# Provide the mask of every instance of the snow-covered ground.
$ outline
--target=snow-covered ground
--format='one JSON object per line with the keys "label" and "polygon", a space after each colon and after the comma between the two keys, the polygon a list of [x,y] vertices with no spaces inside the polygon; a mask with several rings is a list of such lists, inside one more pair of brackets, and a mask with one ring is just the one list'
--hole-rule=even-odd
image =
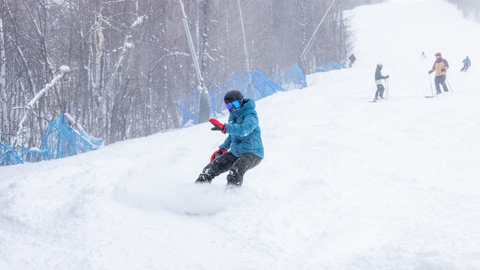
{"label": "snow-covered ground", "polygon": [[[116,144],[79,156],[41,163],[0,167],[0,269],[300,269],[355,269],[480,270],[480,63],[480,24],[463,19],[453,5],[441,0],[393,1],[387,3],[360,7],[351,11],[355,16],[353,23],[357,35],[355,53],[357,61],[352,68],[307,76],[310,87],[274,95],[257,102],[265,150],[265,158],[261,164],[246,174],[243,188],[236,194],[224,194],[226,175],[218,176],[210,186],[194,185],[194,181],[226,135],[211,131],[209,123]],[[451,63],[447,79],[454,91],[429,99],[423,96],[431,94],[429,70],[438,51]],[[369,104],[375,93],[374,73],[377,62],[384,65],[383,74],[391,76],[389,82],[390,100]],[[465,73],[460,72],[462,61],[468,54],[472,60],[472,68]],[[419,59],[423,50],[430,59]]]}

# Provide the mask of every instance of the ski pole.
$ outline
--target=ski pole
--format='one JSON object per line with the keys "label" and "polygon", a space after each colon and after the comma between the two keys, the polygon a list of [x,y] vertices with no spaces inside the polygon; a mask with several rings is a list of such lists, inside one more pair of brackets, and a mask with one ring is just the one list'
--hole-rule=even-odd
{"label": "ski pole", "polygon": [[385,89],[384,89],[386,93],[385,94],[385,99],[388,100],[388,83],[387,78],[384,78],[385,82]]}
{"label": "ski pole", "polygon": [[386,98],[388,101],[389,97],[389,88],[388,79],[386,79],[386,83],[387,89]]}
{"label": "ski pole", "polygon": [[434,96],[433,91],[432,80],[431,79],[431,75],[429,72],[429,79],[431,87],[431,92],[432,96]]}
{"label": "ski pole", "polygon": [[447,82],[451,92],[453,93],[453,90],[448,80],[446,79]]}

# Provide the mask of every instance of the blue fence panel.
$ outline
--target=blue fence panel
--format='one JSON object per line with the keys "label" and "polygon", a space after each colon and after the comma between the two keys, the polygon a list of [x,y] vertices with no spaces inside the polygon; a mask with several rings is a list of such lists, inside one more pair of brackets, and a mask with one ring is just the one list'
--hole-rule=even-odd
{"label": "blue fence panel", "polygon": [[318,67],[313,70],[312,73],[323,72],[327,72],[333,70],[337,70],[342,69],[347,67],[343,64],[337,63],[333,61],[330,61],[328,64],[323,67]]}
{"label": "blue fence panel", "polygon": [[183,113],[183,117],[182,126],[185,126],[187,123],[196,124],[198,123],[199,105],[200,95],[199,97],[200,91],[198,87],[185,94],[182,98],[178,100],[173,102],[182,112]]}
{"label": "blue fence panel", "polygon": [[[224,94],[233,89],[240,90],[246,98],[257,100],[273,94],[279,91],[284,91],[284,89],[274,82],[260,71],[256,70],[251,72],[244,72],[242,76],[232,73],[225,82],[219,85],[209,92],[211,105],[212,114],[215,118],[219,114],[223,114],[226,108],[223,100]],[[198,124],[198,107],[199,101],[198,94],[199,92],[195,89],[185,95],[174,103],[183,113],[183,118],[182,123],[184,127],[188,123]]]}
{"label": "blue fence panel", "polygon": [[300,89],[307,86],[306,77],[302,71],[297,64],[295,64],[282,70],[268,77],[278,85],[282,87],[286,91],[296,89]]}

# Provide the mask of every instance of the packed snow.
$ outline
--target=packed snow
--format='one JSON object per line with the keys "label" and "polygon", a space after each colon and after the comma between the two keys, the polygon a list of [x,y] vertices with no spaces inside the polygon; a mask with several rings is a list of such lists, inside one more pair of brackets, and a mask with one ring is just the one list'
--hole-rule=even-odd
{"label": "packed snow", "polygon": [[[353,68],[309,75],[307,88],[276,94],[256,102],[265,150],[265,160],[245,175],[244,186],[236,193],[225,193],[226,174],[217,177],[210,186],[192,184],[226,136],[210,130],[211,124],[207,123],[106,146],[96,151],[68,158],[39,163],[0,167],[0,269],[346,269],[479,270],[480,266],[480,67],[480,24],[465,19],[454,6],[442,0],[393,1],[386,3],[359,7],[351,11],[356,38],[354,54],[358,57]],[[450,65],[447,80],[453,91],[431,99],[431,70],[436,52],[441,52]],[[390,75],[388,82],[389,100],[371,103],[375,93],[374,73],[377,63],[383,63],[383,75]],[[461,72],[462,60],[469,55],[473,66],[465,73]],[[419,58],[423,51],[429,59]]]}

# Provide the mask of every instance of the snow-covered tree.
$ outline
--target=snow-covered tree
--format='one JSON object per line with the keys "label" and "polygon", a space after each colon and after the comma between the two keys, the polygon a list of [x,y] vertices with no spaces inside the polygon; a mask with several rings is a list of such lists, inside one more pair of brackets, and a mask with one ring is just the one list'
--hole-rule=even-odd
{"label": "snow-covered tree", "polygon": [[[108,144],[127,139],[145,136],[180,126],[181,113],[172,102],[199,86],[182,23],[182,15],[178,0],[77,0],[61,1],[39,0],[1,0],[1,14],[2,26],[0,38],[1,77],[0,84],[2,140],[9,143],[15,140],[23,146],[38,146],[44,129],[49,121],[65,111],[87,132],[102,139]],[[240,75],[245,70],[259,70],[268,75],[297,62],[306,44],[332,1],[292,0],[249,0],[227,1],[196,0],[185,1],[185,10],[206,89],[212,89],[227,79],[232,71]],[[343,10],[372,1],[360,0],[337,0],[319,30],[308,54],[306,72],[331,60],[341,62],[352,47],[351,34],[348,28],[349,18],[344,17]],[[62,65],[70,67],[68,79],[56,84],[29,109],[29,117],[24,119],[24,109],[55,76]]]}

